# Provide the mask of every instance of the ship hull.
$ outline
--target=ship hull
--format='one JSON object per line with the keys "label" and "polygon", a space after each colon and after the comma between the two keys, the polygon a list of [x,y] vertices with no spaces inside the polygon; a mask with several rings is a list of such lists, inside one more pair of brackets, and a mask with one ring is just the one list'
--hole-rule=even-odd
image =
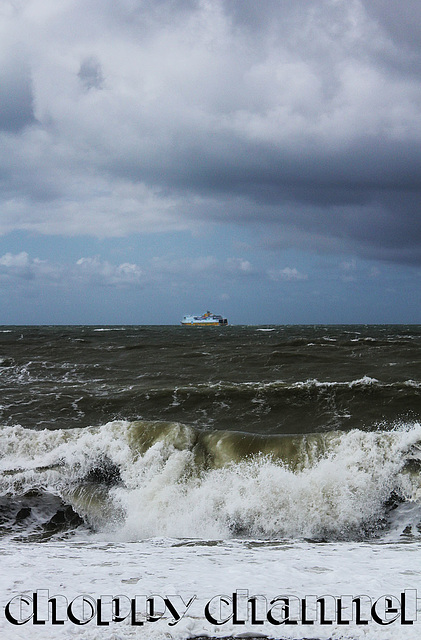
{"label": "ship hull", "polygon": [[181,322],[181,326],[224,326],[228,325],[228,320],[222,316],[214,314],[208,311],[201,316],[188,315],[184,316]]}
{"label": "ship hull", "polygon": [[[200,327],[207,326],[224,326],[224,323],[214,322],[182,322],[180,323],[184,326],[202,326]],[[225,325],[226,326],[227,322]]]}

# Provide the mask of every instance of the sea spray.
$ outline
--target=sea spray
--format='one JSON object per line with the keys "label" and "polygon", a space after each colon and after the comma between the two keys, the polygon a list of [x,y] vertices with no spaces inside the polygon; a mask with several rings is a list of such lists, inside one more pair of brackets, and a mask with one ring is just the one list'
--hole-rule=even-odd
{"label": "sea spray", "polygon": [[107,530],[121,539],[136,539],[156,536],[213,538],[248,537],[265,539],[300,538],[325,540],[362,539],[380,535],[388,527],[390,512],[399,505],[416,503],[420,499],[419,450],[421,439],[421,426],[417,423],[392,430],[332,432],[302,436],[267,436],[229,432],[215,432],[211,435],[189,426],[176,423],[124,422],[118,421],[95,427],[73,430],[35,431],[17,427],[4,427],[1,432],[1,494],[18,504],[28,492],[35,491],[57,496],[72,508],[95,531]]}
{"label": "sea spray", "polygon": [[129,469],[126,485],[114,488],[114,499],[120,501],[127,515],[120,533],[131,538],[157,536],[221,538],[241,536],[266,539],[271,538],[354,539],[378,535],[385,526],[385,517],[394,500],[410,501],[416,498],[420,489],[420,475],[404,471],[409,451],[421,438],[421,427],[417,424],[408,430],[388,432],[363,432],[335,433],[315,436],[315,440],[323,440],[325,452],[319,456],[308,456],[307,437],[302,438],[301,459],[296,453],[292,462],[277,455],[252,455],[216,468],[194,469],[193,452],[175,450],[171,444],[157,443]]}

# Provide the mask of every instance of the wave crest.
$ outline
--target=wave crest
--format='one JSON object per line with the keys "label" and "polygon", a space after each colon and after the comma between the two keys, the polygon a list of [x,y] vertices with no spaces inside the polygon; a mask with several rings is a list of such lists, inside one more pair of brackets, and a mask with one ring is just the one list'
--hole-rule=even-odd
{"label": "wave crest", "polygon": [[[401,504],[417,504],[421,497],[419,466],[421,462],[421,425],[417,423],[389,430],[336,432],[301,436],[263,435],[223,431],[205,432],[180,423],[139,421],[131,422],[114,421],[101,426],[69,430],[35,431],[17,427],[3,427],[0,441],[1,495],[18,506],[24,495],[33,490],[57,496],[95,531],[107,531],[122,539],[136,539],[156,536],[214,538],[240,537],[263,538],[357,539],[380,534],[393,528],[393,514]],[[410,523],[413,533],[419,534],[417,520]]]}

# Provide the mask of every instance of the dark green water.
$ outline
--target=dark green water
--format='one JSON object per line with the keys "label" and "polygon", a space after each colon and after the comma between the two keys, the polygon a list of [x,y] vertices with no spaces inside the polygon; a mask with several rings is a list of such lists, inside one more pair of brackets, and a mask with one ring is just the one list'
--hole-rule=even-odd
{"label": "dark green water", "polygon": [[249,327],[197,328],[195,327],[2,327],[0,339],[0,534],[21,539],[45,539],[81,528],[98,531],[110,526],[125,532],[127,527],[141,538],[152,536],[290,538],[326,540],[364,540],[395,530],[397,536],[420,536],[421,446],[421,326]]}
{"label": "dark green water", "polygon": [[0,363],[1,423],[9,425],[18,424],[32,428],[68,428],[100,424],[113,419],[139,419],[181,421],[198,427],[264,433],[306,433],[336,429],[347,430],[353,428],[370,429],[381,423],[389,425],[399,420],[418,419],[421,414],[421,330],[420,326],[234,327],[220,328],[146,327],[4,327],[0,337]]}

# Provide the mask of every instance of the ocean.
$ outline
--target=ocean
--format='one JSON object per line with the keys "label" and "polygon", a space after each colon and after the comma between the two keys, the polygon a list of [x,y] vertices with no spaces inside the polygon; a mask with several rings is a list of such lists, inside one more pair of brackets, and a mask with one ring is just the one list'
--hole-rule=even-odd
{"label": "ocean", "polygon": [[206,637],[261,637],[293,639],[419,640],[421,631],[421,326],[233,326],[209,328],[172,326],[90,326],[0,327],[0,638],[43,638],[183,640]]}

